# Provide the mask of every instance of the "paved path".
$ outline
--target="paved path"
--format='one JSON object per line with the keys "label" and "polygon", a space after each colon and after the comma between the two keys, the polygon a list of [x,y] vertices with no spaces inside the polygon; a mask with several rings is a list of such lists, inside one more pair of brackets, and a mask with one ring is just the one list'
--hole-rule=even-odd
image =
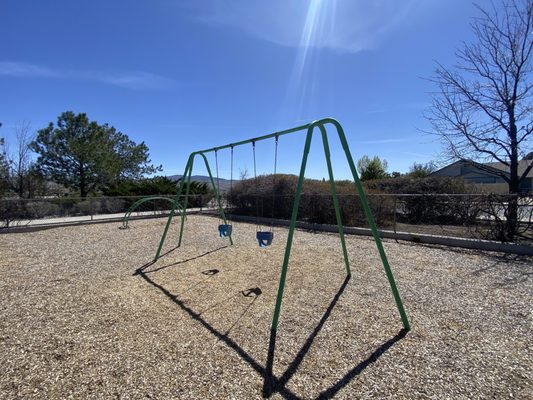
{"label": "paved path", "polygon": [[[46,218],[30,220],[20,220],[9,223],[10,228],[19,227],[37,227],[57,225],[78,224],[82,223],[121,221],[124,217],[125,213],[116,213],[112,214],[104,214],[81,216]],[[157,211],[135,212],[130,215],[130,220],[146,218],[163,217],[168,216],[170,210],[163,210],[161,211]],[[187,209],[187,213],[216,210],[216,208],[207,208],[191,208]],[[5,224],[0,222],[0,228],[5,228]]]}

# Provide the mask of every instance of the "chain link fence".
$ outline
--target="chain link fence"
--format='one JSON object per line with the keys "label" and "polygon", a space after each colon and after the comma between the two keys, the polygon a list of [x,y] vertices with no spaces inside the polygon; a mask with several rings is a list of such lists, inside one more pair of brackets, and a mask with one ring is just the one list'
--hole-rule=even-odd
{"label": "chain link fence", "polygon": [[[485,194],[368,194],[367,198],[378,228],[415,234],[429,234],[467,238],[494,240],[504,240],[508,234],[508,223],[509,205],[514,203],[517,207],[517,223],[513,240],[517,242],[533,244],[533,196],[522,195],[518,196]],[[283,219],[290,219],[295,196],[257,196],[240,194],[228,197],[226,202],[233,213],[255,217]],[[297,220],[314,224],[336,224],[336,219],[333,201],[331,195],[313,194],[302,194]],[[359,196],[342,194],[338,196],[342,221],[345,226],[362,227],[369,228]]]}
{"label": "chain link fence", "polygon": [[[27,199],[0,199],[0,229],[7,229],[16,226],[77,222],[122,218],[127,211],[138,201],[147,197],[145,196],[127,196],[123,197],[89,197],[84,199],[71,197],[66,197]],[[144,202],[136,207],[133,213],[133,217],[161,215],[168,215],[172,206],[175,196],[160,196],[156,199]],[[209,205],[214,195],[189,195],[187,208],[201,210]],[[183,204],[184,196],[178,201]]]}
{"label": "chain link fence", "polygon": [[[506,195],[464,194],[368,194],[367,198],[377,224],[378,228],[415,234],[429,234],[479,239],[502,240],[507,227],[509,204],[514,202],[517,206],[517,226],[514,241],[533,245],[533,195],[516,196]],[[121,218],[134,203],[147,196],[131,196],[127,197],[55,198],[27,199],[0,199],[0,228],[33,224],[76,222],[97,219],[101,220]],[[290,219],[295,195],[279,196],[232,195],[227,193],[222,195],[221,202],[227,214],[241,215],[260,218]],[[331,196],[323,194],[302,194],[297,220],[314,224],[336,224],[335,210]],[[339,201],[342,221],[345,226],[368,227],[359,196],[340,194]],[[172,203],[163,199],[155,199],[141,204],[133,213],[133,217],[168,215]],[[213,194],[205,195],[190,195],[188,199],[188,211],[216,213],[217,205]],[[174,196],[161,196],[172,200]],[[179,201],[183,205],[184,195]]]}

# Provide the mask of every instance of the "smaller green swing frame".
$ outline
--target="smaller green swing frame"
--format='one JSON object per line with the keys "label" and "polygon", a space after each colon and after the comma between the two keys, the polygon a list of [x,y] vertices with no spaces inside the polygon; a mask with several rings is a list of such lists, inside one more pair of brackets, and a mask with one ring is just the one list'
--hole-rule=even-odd
{"label": "smaller green swing frame", "polygon": [[[149,196],[151,197],[146,197],[138,200],[131,205],[126,212],[122,220],[122,227],[119,229],[128,229],[128,225],[131,215],[138,207],[144,203],[157,200],[160,200],[168,202],[172,204],[175,202],[175,199],[167,197],[159,196]],[[179,209],[179,204],[178,207]]]}

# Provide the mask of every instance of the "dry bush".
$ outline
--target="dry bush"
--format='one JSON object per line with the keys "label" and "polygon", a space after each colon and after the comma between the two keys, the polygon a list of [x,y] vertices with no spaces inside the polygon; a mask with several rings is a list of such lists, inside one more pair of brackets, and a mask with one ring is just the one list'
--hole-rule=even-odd
{"label": "dry bush", "polygon": [[[294,202],[298,177],[291,175],[264,175],[251,179],[243,180],[234,185],[233,189],[228,195],[228,201],[235,213],[260,217],[284,219],[290,219]],[[298,220],[321,224],[336,224],[336,220],[333,201],[330,190],[330,182],[306,179],[303,184],[298,214]],[[352,181],[337,181],[336,185],[338,194],[342,221],[344,225],[363,226],[367,225],[362,206]],[[373,196],[369,196],[368,201],[379,226],[391,226],[394,216],[394,200]]]}

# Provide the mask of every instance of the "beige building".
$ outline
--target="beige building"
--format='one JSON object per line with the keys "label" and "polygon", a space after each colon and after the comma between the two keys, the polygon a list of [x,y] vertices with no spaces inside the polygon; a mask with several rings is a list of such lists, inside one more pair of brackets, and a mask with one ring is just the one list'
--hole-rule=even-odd
{"label": "beige building", "polygon": [[[456,177],[460,177],[464,179],[465,183],[480,186],[486,191],[496,193],[508,193],[508,185],[502,175],[509,177],[509,171],[508,167],[499,162],[482,164],[468,160],[459,160],[432,173],[431,176]],[[533,193],[533,167],[524,179],[520,182],[520,190],[525,193]],[[524,159],[519,162],[518,173],[520,177],[528,167],[533,163],[533,159]]]}

